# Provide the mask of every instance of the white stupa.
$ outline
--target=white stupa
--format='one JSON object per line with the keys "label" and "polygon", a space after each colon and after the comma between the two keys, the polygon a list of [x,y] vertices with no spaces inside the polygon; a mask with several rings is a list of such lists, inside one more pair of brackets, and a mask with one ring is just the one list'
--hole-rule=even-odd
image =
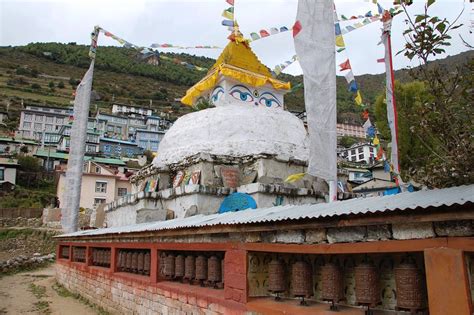
{"label": "white stupa", "polygon": [[295,183],[288,183],[284,180],[290,175],[305,172],[309,153],[305,145],[307,133],[301,120],[285,110],[283,95],[290,90],[290,84],[273,78],[269,71],[251,50],[247,41],[240,36],[231,35],[229,43],[207,75],[200,81],[188,90],[181,102],[191,107],[204,98],[215,106],[185,115],[177,120],[163,138],[153,163],[131,178],[134,193],[106,206],[107,226],[114,226],[184,217],[200,214],[211,214],[219,212],[242,210],[248,207],[259,208],[291,204],[301,204],[323,202],[323,195],[313,178],[309,176]]}
{"label": "white stupa", "polygon": [[175,164],[199,153],[206,153],[214,155],[238,157],[265,154],[279,156],[304,161],[308,161],[308,151],[305,145],[306,131],[301,120],[292,114],[284,110],[284,102],[283,95],[289,90],[290,84],[272,78],[271,74],[252,51],[246,41],[234,37],[224,50],[206,77],[190,89],[181,101],[187,105],[192,105],[204,98],[210,101],[215,107],[188,114],[178,119],[164,137],[160,144],[158,154],[153,163],[157,167]]}

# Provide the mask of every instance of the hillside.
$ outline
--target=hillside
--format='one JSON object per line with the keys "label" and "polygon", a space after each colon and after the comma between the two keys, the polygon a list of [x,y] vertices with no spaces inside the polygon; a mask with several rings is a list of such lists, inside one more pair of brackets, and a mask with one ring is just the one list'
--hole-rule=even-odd
{"label": "hillside", "polygon": [[[73,99],[73,92],[89,63],[87,55],[88,47],[82,45],[50,43],[35,43],[24,46],[0,48],[0,102],[4,107],[9,103],[9,111],[14,120],[9,125],[10,129],[14,127],[17,114],[21,107],[21,102],[44,103],[61,106],[68,106]],[[140,61],[134,50],[115,47],[99,47],[96,63],[94,79],[94,88],[96,99],[91,110],[110,111],[111,102],[130,103],[149,107],[169,115],[172,120],[191,110],[174,101],[184,95],[185,91],[204,76],[205,72],[190,69],[169,60],[162,60],[159,66],[150,65]],[[342,121],[360,121],[360,109],[354,105],[352,93],[347,91],[347,85],[343,77],[337,77],[338,119]],[[356,78],[360,87],[366,103],[373,104],[377,95],[384,91],[384,74],[378,75],[364,75]],[[214,59],[183,54],[165,54],[166,56],[179,61],[185,61],[198,66],[209,68],[214,63]],[[285,102],[289,110],[304,111],[304,102],[303,89],[298,89],[286,95]],[[435,62],[450,67],[463,64],[467,59],[474,57],[474,52],[467,52]],[[292,82],[293,86],[302,83],[302,76],[294,76],[283,74],[278,78]],[[396,80],[405,81],[411,80],[407,70],[396,71]]]}

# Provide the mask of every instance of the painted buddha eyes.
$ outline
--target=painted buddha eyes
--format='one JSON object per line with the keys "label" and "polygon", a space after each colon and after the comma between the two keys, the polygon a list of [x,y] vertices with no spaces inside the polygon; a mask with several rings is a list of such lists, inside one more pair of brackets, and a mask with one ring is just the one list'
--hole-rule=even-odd
{"label": "painted buddha eyes", "polygon": [[250,102],[249,103],[254,101],[254,97],[253,97],[251,92],[249,89],[242,85],[236,85],[231,89],[230,94],[231,96],[236,99],[240,101],[246,102]]}
{"label": "painted buddha eyes", "polygon": [[271,93],[269,92],[265,92],[260,95],[259,104],[260,104],[267,107],[281,107],[281,105],[277,98]]}
{"label": "painted buddha eyes", "polygon": [[263,92],[260,96],[257,90],[253,93],[246,87],[242,85],[234,85],[230,91],[230,95],[237,100],[250,103],[254,102],[254,105],[258,106],[261,105],[267,107],[280,107],[281,105],[277,98],[273,94],[269,92]]}
{"label": "painted buddha eyes", "polygon": [[219,86],[217,86],[212,93],[211,97],[211,101],[214,102],[215,102],[219,99],[222,94],[224,94],[224,90],[223,87]]}

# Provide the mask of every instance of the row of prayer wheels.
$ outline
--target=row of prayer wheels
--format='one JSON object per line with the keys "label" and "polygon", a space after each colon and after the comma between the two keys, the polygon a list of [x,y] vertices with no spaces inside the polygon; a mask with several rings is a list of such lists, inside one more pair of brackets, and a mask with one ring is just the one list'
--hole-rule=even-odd
{"label": "row of prayer wheels", "polygon": [[216,287],[218,283],[222,283],[223,267],[223,260],[217,255],[212,255],[208,257],[203,254],[195,255],[187,254],[189,255],[168,253],[164,258],[164,262],[163,275],[168,279],[173,280],[188,281],[190,284],[196,281],[203,285],[206,283],[212,286]]}
{"label": "row of prayer wheels", "polygon": [[102,248],[93,248],[92,251],[92,265],[97,266],[106,267],[110,267],[111,255],[111,251],[110,249]]}
{"label": "row of prayer wheels", "polygon": [[86,260],[86,247],[73,247],[73,261],[78,262],[85,262]]}
{"label": "row of prayer wheels", "polygon": [[129,249],[131,250],[124,249],[120,249],[118,255],[118,260],[117,267],[118,271],[138,274],[145,275],[150,275],[150,250],[141,250]]}
{"label": "row of prayer wheels", "polygon": [[[424,278],[422,273],[413,261],[404,261],[399,266],[394,269],[395,280],[397,291],[397,310],[407,310],[413,313],[427,308],[427,302]],[[355,276],[355,291],[356,301],[358,305],[367,306],[369,310],[377,305],[381,302],[381,293],[379,283],[379,274],[375,264],[368,262],[362,262],[354,268]],[[322,289],[321,296],[323,300],[331,302],[331,309],[337,309],[336,304],[345,299],[344,290],[344,274],[342,268],[335,263],[330,262],[321,267],[321,285]],[[297,261],[291,265],[291,278],[292,292],[295,297],[302,298],[301,304],[306,306],[305,298],[310,298],[313,294],[313,273],[311,265],[305,261]],[[269,277],[268,282],[268,291],[276,295],[276,299],[279,300],[279,294],[287,291],[287,283],[285,262],[280,259],[274,259],[269,263],[268,270]]]}

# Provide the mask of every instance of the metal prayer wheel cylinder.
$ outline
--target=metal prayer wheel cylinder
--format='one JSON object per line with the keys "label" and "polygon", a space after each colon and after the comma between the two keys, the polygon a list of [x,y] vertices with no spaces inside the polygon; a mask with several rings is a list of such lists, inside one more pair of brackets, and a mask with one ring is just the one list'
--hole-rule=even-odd
{"label": "metal prayer wheel cylinder", "polygon": [[313,295],[313,281],[312,277],[311,266],[307,262],[303,261],[296,261],[292,266],[292,278],[291,278],[293,289],[293,295],[296,297],[309,297]]}
{"label": "metal prayer wheel cylinder", "polygon": [[175,274],[175,257],[173,254],[169,254],[165,259],[164,270],[164,274],[166,277],[173,278]]}
{"label": "metal prayer wheel cylinder", "polygon": [[273,259],[268,266],[268,291],[275,293],[280,293],[286,291],[285,270],[285,266],[283,261],[279,259]]}
{"label": "metal prayer wheel cylinder", "polygon": [[131,267],[133,272],[137,272],[138,262],[138,253],[134,251],[132,254],[132,267]]}
{"label": "metal prayer wheel cylinder", "polygon": [[103,265],[105,260],[104,258],[104,254],[105,254],[103,250],[98,250],[96,256],[97,263],[100,267],[101,266]]}
{"label": "metal prayer wheel cylinder", "polygon": [[143,272],[145,275],[149,275],[150,273],[150,266],[151,264],[150,253],[147,251],[144,256],[144,265]]}
{"label": "metal prayer wheel cylinder", "polygon": [[220,259],[216,256],[214,255],[209,258],[207,262],[208,268],[208,281],[213,282],[213,283],[220,282],[222,278],[221,262]]}
{"label": "metal prayer wheel cylinder", "polygon": [[138,253],[137,260],[137,272],[143,274],[144,262],[144,254],[142,251]]}
{"label": "metal prayer wheel cylinder", "polygon": [[362,263],[354,268],[355,272],[355,291],[356,299],[357,303],[374,307],[381,301],[381,296],[379,286],[379,279],[376,267],[370,263]]}
{"label": "metal prayer wheel cylinder", "polygon": [[322,299],[336,303],[344,298],[344,279],[342,269],[334,263],[328,263],[321,267],[322,289]]}
{"label": "metal prayer wheel cylinder", "polygon": [[206,280],[207,278],[208,267],[207,264],[207,259],[205,256],[201,255],[199,255],[196,259],[196,265],[195,276],[197,280]]}
{"label": "metal prayer wheel cylinder", "polygon": [[178,278],[183,278],[185,273],[185,259],[183,255],[177,255],[175,259],[175,277]]}
{"label": "metal prayer wheel cylinder", "polygon": [[127,253],[126,251],[126,261],[125,268],[127,271],[131,271],[132,269],[132,253],[128,251]]}
{"label": "metal prayer wheel cylinder", "polygon": [[105,265],[110,266],[111,260],[111,250],[106,250],[105,253],[106,253],[105,258]]}
{"label": "metal prayer wheel cylinder", "polygon": [[65,247],[67,246],[61,248],[61,257],[64,258],[69,258],[69,246]]}
{"label": "metal prayer wheel cylinder", "polygon": [[413,312],[414,311],[425,309],[427,307],[426,302],[426,298],[423,274],[414,263],[401,263],[398,267],[394,269],[397,295],[397,307],[403,309],[407,309]]}
{"label": "metal prayer wheel cylinder", "polygon": [[195,260],[194,256],[190,255],[188,255],[185,259],[185,273],[184,278],[190,280],[194,279],[195,277]]}
{"label": "metal prayer wheel cylinder", "polygon": [[122,270],[123,262],[123,253],[120,251],[119,250],[117,257],[117,270],[120,271]]}

